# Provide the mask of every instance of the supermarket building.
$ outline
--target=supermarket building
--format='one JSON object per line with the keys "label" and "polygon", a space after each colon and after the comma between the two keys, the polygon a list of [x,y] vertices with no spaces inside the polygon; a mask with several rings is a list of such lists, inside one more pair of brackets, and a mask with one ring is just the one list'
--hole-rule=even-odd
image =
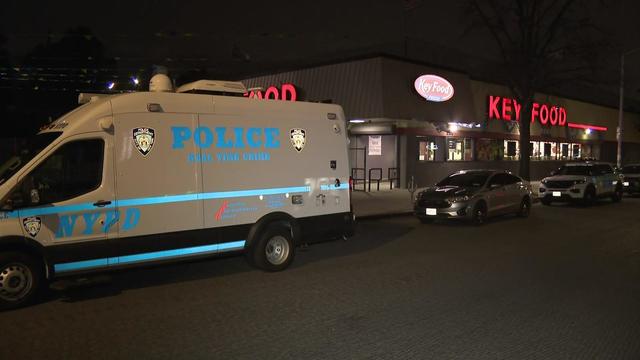
{"label": "supermarket building", "polygon": [[[248,96],[257,98],[334,103],[342,105],[348,122],[350,145],[350,164],[354,177],[361,178],[371,173],[372,178],[398,178],[397,184],[404,188],[412,177],[418,186],[428,186],[456,170],[481,168],[506,169],[518,174],[519,146],[519,124],[521,108],[506,86],[473,79],[467,74],[442,69],[389,57],[379,56],[369,58],[268,75],[242,80],[248,88],[261,88],[249,92]],[[536,94],[531,117],[531,180],[540,179],[565,162],[592,159],[615,163],[617,151],[616,137],[618,109],[545,94]],[[623,149],[623,164],[640,161],[640,115],[626,112],[624,116]]]}

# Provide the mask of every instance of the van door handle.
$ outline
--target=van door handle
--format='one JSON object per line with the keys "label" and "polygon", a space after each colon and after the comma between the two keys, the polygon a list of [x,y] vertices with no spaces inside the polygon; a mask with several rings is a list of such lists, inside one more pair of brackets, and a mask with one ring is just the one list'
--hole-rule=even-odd
{"label": "van door handle", "polygon": [[111,201],[99,200],[93,204],[93,206],[98,207],[103,207],[111,204],[112,203]]}

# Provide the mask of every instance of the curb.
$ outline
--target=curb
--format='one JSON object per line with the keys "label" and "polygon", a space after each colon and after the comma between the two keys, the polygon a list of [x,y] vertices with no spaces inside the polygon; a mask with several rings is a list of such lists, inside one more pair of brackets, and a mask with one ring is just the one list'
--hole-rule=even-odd
{"label": "curb", "polygon": [[384,218],[393,217],[405,216],[409,215],[413,215],[413,210],[409,211],[395,212],[390,213],[386,213],[372,214],[358,216],[356,213],[356,221],[361,220],[367,220]]}

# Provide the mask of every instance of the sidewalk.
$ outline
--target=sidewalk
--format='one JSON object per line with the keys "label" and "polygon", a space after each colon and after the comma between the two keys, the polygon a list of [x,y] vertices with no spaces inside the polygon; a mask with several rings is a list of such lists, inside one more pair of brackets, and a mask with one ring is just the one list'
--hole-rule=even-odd
{"label": "sidewalk", "polygon": [[[356,218],[361,218],[399,215],[412,213],[413,209],[413,201],[411,197],[411,193],[406,189],[395,189],[389,190],[388,188],[383,190],[367,192],[361,191],[352,191],[351,196],[351,201]],[[531,184],[534,200],[536,202],[540,181],[532,181]]]}

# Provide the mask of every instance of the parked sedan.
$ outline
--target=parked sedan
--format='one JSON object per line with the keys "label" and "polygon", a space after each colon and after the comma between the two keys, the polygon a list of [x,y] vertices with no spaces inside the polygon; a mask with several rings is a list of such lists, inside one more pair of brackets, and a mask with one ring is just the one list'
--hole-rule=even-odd
{"label": "parked sedan", "polygon": [[622,175],[623,189],[625,193],[632,194],[640,194],[640,164],[630,164],[622,167],[621,171]]}
{"label": "parked sedan", "polygon": [[463,170],[448,176],[433,187],[428,188],[417,195],[414,207],[415,215],[424,223],[429,223],[436,219],[464,219],[469,220],[478,225],[485,223],[488,217],[509,213],[515,213],[519,216],[526,217],[530,214],[532,193],[529,183],[506,171],[496,170]]}

